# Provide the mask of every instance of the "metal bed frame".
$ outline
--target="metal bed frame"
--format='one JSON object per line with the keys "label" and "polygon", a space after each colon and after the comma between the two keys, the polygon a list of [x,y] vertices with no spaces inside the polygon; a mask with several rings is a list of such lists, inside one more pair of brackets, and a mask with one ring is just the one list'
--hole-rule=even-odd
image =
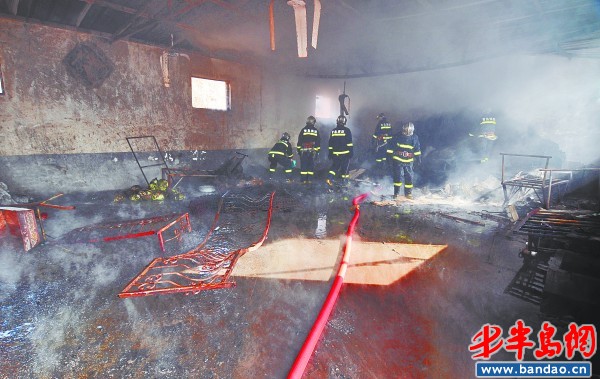
{"label": "metal bed frame", "polygon": [[[554,188],[558,190],[562,189],[563,195],[566,191],[569,183],[572,178],[572,170],[548,169],[549,163],[551,156],[541,155],[514,154],[504,153],[499,153],[502,157],[502,171],[501,182],[503,189],[505,199],[504,204],[508,204],[509,201],[519,190],[524,188],[533,189],[541,203],[548,209],[550,208],[552,189]],[[505,156],[517,157],[538,158],[545,159],[544,169],[540,169],[543,173],[542,178],[530,178],[520,177],[509,179],[505,179]],[[569,172],[569,179],[551,177],[553,172],[560,172]],[[506,187],[511,187],[510,192]]]}

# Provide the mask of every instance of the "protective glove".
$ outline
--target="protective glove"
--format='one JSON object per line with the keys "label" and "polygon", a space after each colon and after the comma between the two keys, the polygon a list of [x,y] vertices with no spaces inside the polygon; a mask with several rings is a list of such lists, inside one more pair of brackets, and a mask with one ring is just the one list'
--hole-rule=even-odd
{"label": "protective glove", "polygon": [[415,166],[420,166],[422,163],[421,157],[420,156],[416,156],[418,157],[415,160]]}
{"label": "protective glove", "polygon": [[293,159],[291,160],[292,164],[292,168],[295,168],[297,163],[296,160]]}

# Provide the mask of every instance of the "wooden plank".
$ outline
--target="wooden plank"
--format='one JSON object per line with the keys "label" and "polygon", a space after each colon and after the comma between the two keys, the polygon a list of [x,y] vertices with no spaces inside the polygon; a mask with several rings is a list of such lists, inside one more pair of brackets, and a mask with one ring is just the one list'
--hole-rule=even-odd
{"label": "wooden plank", "polygon": [[11,14],[16,16],[17,14],[19,2],[19,0],[7,0],[7,4],[9,11]]}
{"label": "wooden plank", "polygon": [[91,3],[87,3],[80,13],[76,21],[76,27],[79,27],[81,23],[89,11],[93,4],[93,3],[89,2]]}

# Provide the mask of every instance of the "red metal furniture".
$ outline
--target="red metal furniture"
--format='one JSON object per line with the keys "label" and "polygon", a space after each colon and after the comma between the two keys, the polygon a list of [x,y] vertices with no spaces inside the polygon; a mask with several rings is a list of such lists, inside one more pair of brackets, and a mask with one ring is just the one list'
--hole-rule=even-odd
{"label": "red metal furniture", "polygon": [[30,209],[18,207],[0,207],[0,237],[4,237],[6,235],[11,235],[16,236],[22,240],[24,249],[26,252],[30,250],[41,242],[42,238],[39,232],[34,211]]}
{"label": "red metal furniture", "polygon": [[10,234],[21,236],[26,252],[37,245],[42,241],[46,241],[46,234],[43,225],[40,207],[44,207],[62,210],[74,210],[75,206],[68,206],[49,204],[48,202],[64,195],[60,193],[42,201],[29,203],[21,203],[13,205],[0,205],[0,209],[4,209],[0,215],[0,237],[7,229]]}
{"label": "red metal furniture", "polygon": [[232,287],[235,283],[230,277],[237,260],[245,253],[259,248],[266,238],[269,229],[273,205],[274,191],[259,198],[254,198],[240,194],[225,194],[221,199],[211,228],[204,241],[192,250],[183,254],[165,258],[156,258],[150,262],[138,276],[128,283],[118,296],[122,298],[135,297],[158,294],[179,293],[196,294],[203,290]]}
{"label": "red metal furniture", "polygon": [[182,233],[191,231],[191,226],[188,213],[182,214],[175,214],[141,219],[129,220],[111,223],[96,224],[83,227],[72,230],[60,238],[58,242],[75,243],[85,243],[106,242],[133,238],[137,238],[152,235],[157,235],[160,247],[163,252],[165,251],[165,242],[173,240],[180,241]]}

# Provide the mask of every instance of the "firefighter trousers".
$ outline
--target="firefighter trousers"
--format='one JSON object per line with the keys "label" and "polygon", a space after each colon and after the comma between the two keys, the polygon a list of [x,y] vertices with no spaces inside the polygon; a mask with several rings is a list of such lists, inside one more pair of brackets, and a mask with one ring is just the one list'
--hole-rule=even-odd
{"label": "firefighter trousers", "polygon": [[270,163],[269,172],[270,175],[275,174],[278,164],[282,166],[287,176],[291,176],[292,172],[293,164],[291,159],[284,156],[283,155],[269,154],[268,159]]}
{"label": "firefighter trousers", "polygon": [[350,158],[349,154],[345,154],[341,155],[333,155],[332,160],[332,164],[329,171],[328,176],[329,180],[345,180],[349,177],[348,172]]}
{"label": "firefighter trousers", "polygon": [[399,195],[402,187],[404,184],[404,194],[409,196],[412,192],[414,171],[413,173],[413,163],[402,163],[394,161],[392,165],[393,169],[394,195]]}
{"label": "firefighter trousers", "polygon": [[301,180],[303,182],[307,182],[311,181],[314,176],[315,166],[315,161],[316,153],[313,151],[300,151],[300,158],[301,170],[300,168]]}
{"label": "firefighter trousers", "polygon": [[375,162],[374,167],[373,174],[377,177],[384,177],[389,170],[387,159],[387,153],[386,148],[387,144],[377,147],[374,153]]}

